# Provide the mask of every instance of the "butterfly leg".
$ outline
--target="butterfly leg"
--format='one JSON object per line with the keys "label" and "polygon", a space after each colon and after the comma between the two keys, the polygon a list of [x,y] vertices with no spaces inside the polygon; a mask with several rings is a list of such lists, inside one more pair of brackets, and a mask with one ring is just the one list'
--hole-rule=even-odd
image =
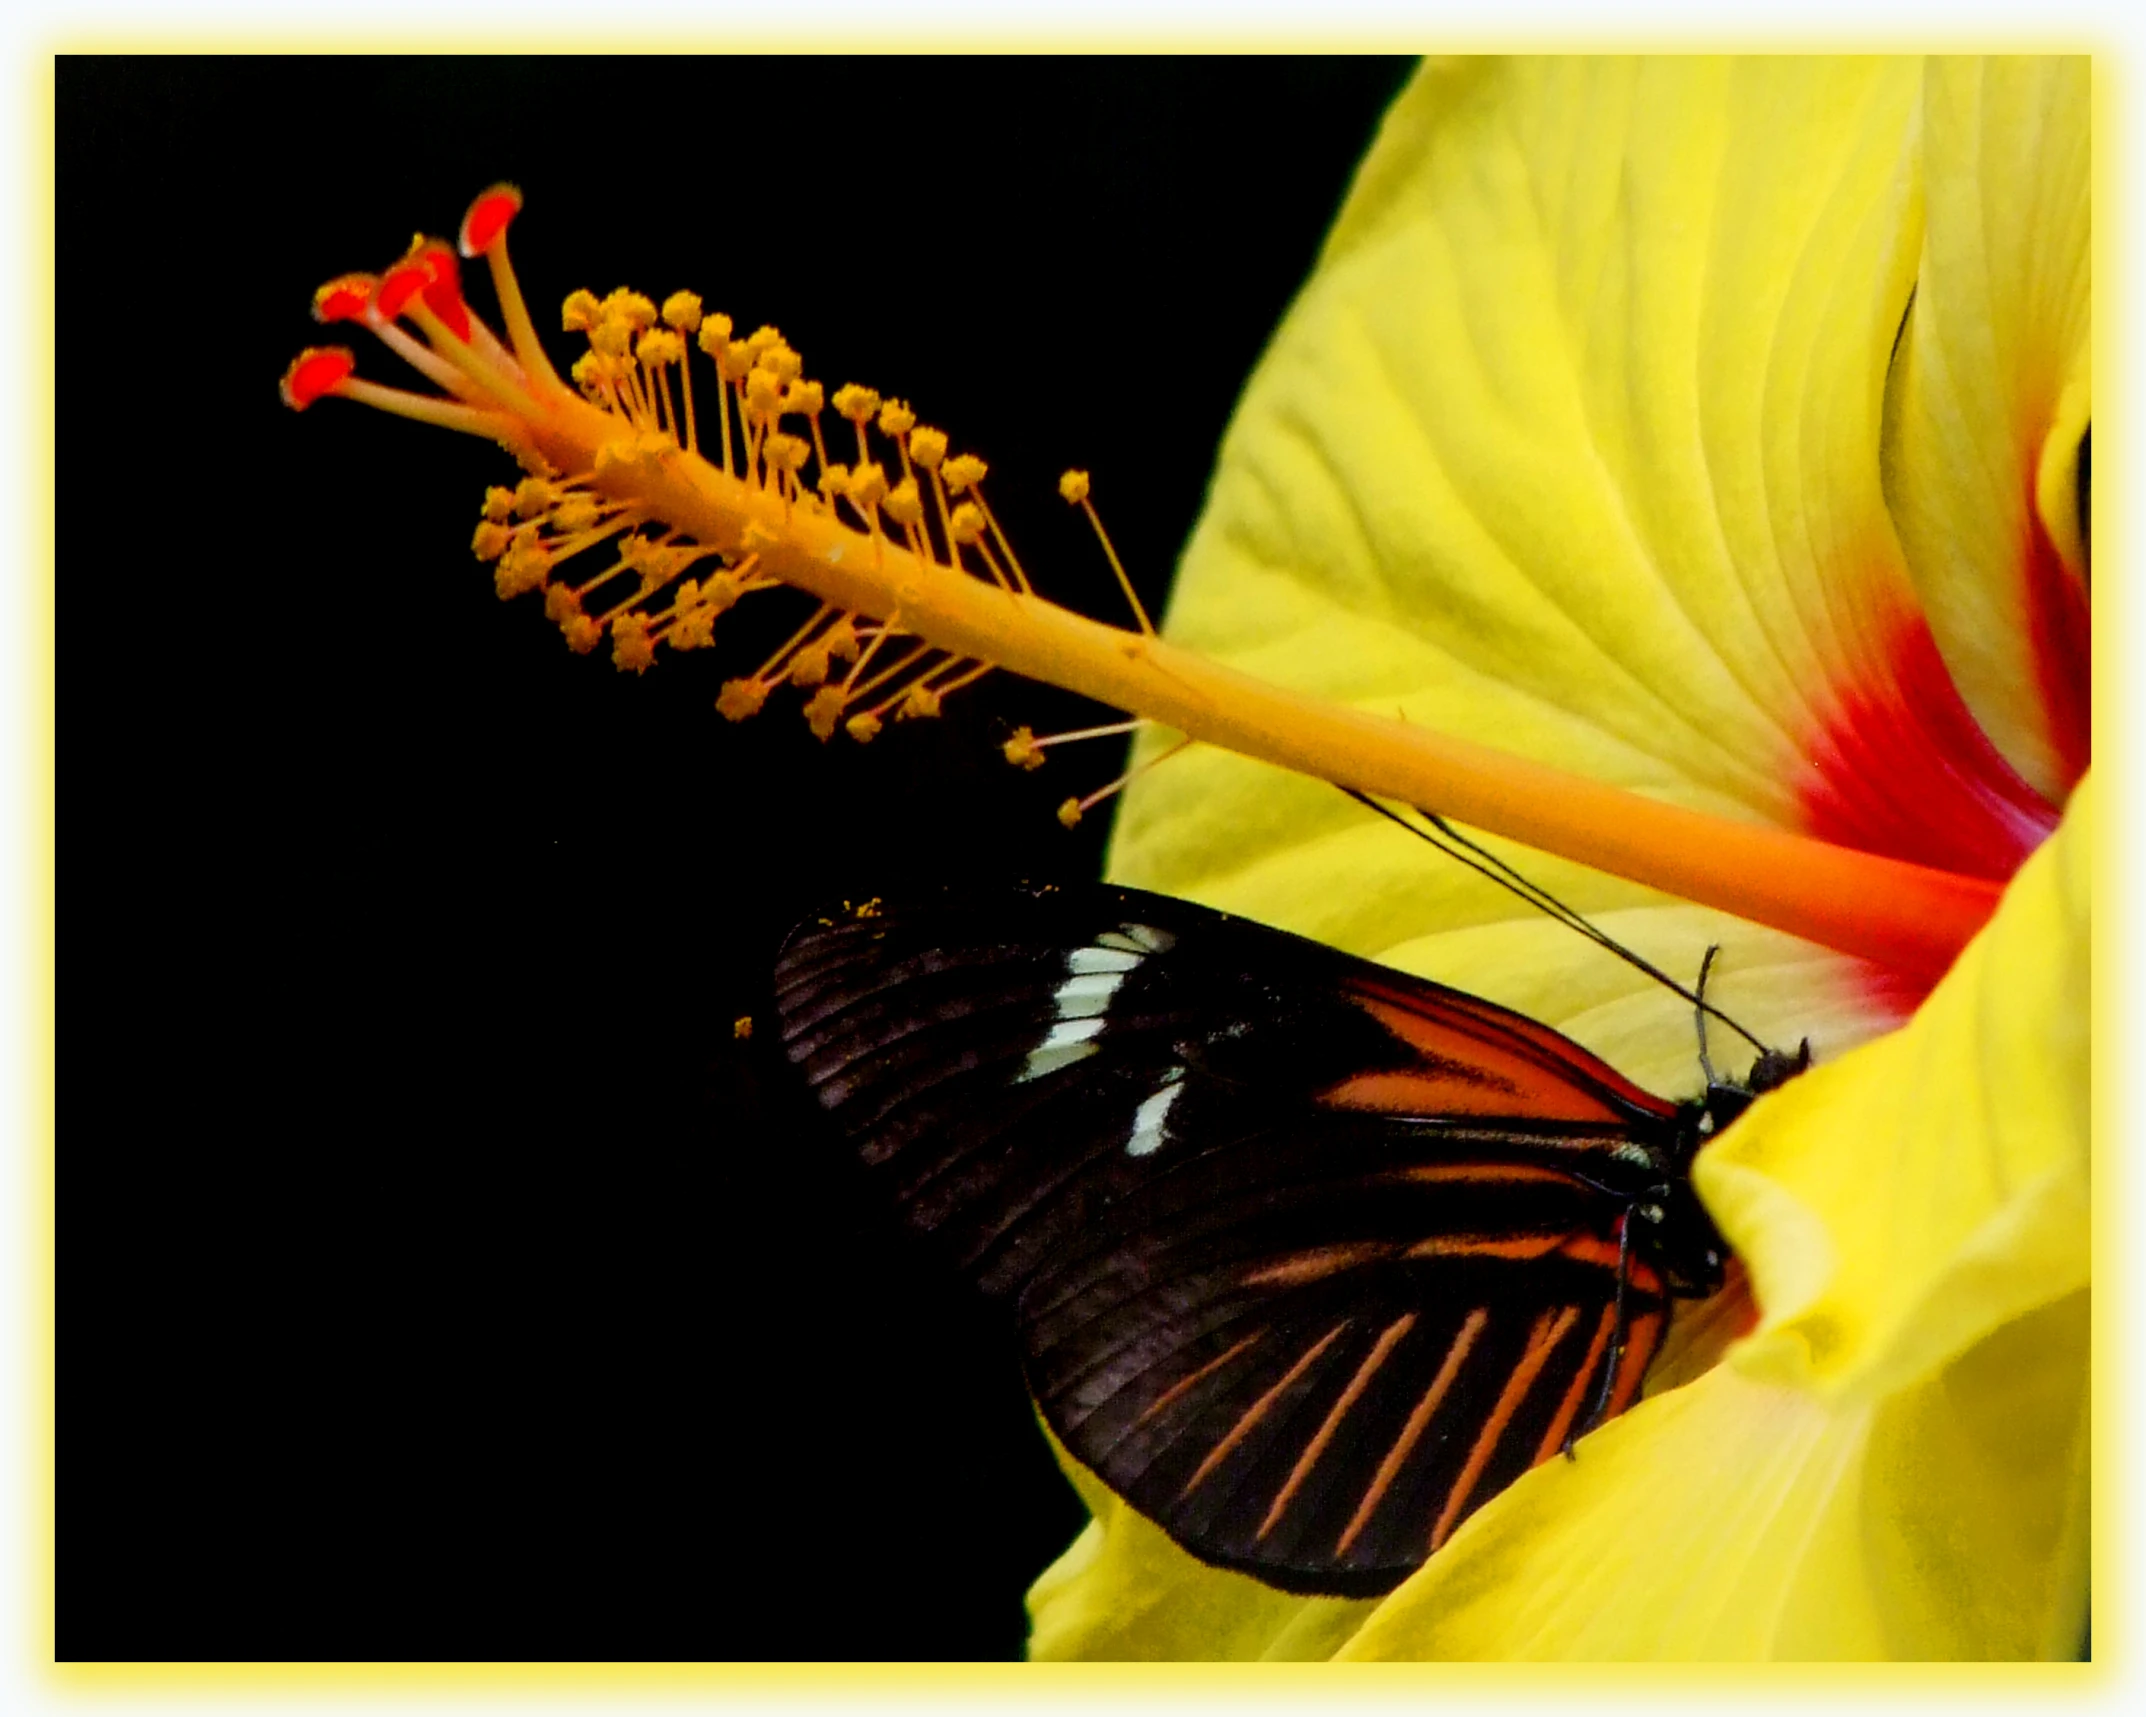
{"label": "butterfly leg", "polygon": [[1629,1334],[1627,1290],[1630,1279],[1632,1207],[1628,1206],[1618,1220],[1618,1262],[1611,1337],[1599,1386],[1587,1412],[1568,1430],[1561,1450],[1568,1459],[1574,1459],[1574,1444],[1603,1421],[1615,1380],[1621,1371]]}

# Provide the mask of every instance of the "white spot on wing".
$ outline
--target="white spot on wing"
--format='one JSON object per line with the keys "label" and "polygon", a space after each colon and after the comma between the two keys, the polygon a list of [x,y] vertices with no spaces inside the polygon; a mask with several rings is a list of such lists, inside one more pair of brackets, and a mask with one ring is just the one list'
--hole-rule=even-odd
{"label": "white spot on wing", "polygon": [[1166,1141],[1165,1124],[1170,1108],[1181,1091],[1184,1069],[1180,1067],[1171,1070],[1160,1087],[1139,1106],[1135,1113],[1133,1128],[1125,1148],[1128,1155],[1137,1157],[1151,1154]]}
{"label": "white spot on wing", "polygon": [[1086,1058],[1096,1053],[1096,1046],[1090,1042],[1069,1045],[1040,1047],[1030,1052],[1015,1082],[1021,1083],[1042,1077]]}
{"label": "white spot on wing", "polygon": [[1173,945],[1175,938],[1171,933],[1155,927],[1134,923],[1127,923],[1112,931],[1105,932],[1097,938],[1097,945],[1102,948],[1130,951],[1137,955],[1161,952]]}
{"label": "white spot on wing", "polygon": [[1106,1010],[1110,999],[1124,979],[1123,971],[1070,976],[1055,992],[1054,1002],[1057,1018],[1061,1020],[1100,1017]]}
{"label": "white spot on wing", "polygon": [[[1135,969],[1147,955],[1167,949],[1175,939],[1167,932],[1148,926],[1129,923],[1101,934],[1093,945],[1069,950],[1066,956],[1066,977],[1053,993],[1054,1022],[1042,1042],[1029,1052],[1015,1083],[1028,1082],[1097,1053],[1091,1040],[1100,1032],[1109,1004],[1128,973]],[[1166,1105],[1155,1110],[1157,1128]]]}
{"label": "white spot on wing", "polygon": [[1100,1032],[1104,1021],[1099,1017],[1057,1021],[1039,1046],[1028,1054],[1016,1083],[1029,1081],[1095,1054],[1097,1046],[1088,1041]]}
{"label": "white spot on wing", "polygon": [[1073,949],[1067,956],[1067,971],[1074,976],[1108,973],[1124,974],[1138,965],[1142,957],[1140,953],[1105,947],[1084,947]]}

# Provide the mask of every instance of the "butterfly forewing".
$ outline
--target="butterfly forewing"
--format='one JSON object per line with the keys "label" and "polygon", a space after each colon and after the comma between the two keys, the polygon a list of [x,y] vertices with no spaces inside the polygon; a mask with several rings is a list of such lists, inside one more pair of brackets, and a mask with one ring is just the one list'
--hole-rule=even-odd
{"label": "butterfly forewing", "polygon": [[1549,1030],[1483,1002],[1182,902],[1101,887],[850,909],[804,927],[784,950],[776,978],[784,1048],[909,1221],[945,1244],[986,1290],[1013,1300],[1035,1399],[1068,1449],[1196,1555],[1299,1591],[1367,1593],[1389,1589],[1498,1489],[1561,1447],[1606,1387],[1615,1411],[1632,1394],[1666,1322],[1666,1285],[1643,1247],[1627,1257],[1624,1350],[1615,1339],[1620,1224],[1656,1183],[1678,1112]]}

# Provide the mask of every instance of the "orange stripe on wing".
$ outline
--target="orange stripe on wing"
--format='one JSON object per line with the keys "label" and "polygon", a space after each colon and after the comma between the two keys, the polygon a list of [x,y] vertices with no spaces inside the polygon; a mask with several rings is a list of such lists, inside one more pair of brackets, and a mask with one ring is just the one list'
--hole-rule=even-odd
{"label": "orange stripe on wing", "polygon": [[1474,997],[1446,990],[1429,996],[1394,975],[1356,974],[1343,986],[1353,1000],[1403,1039],[1432,1056],[1458,1049],[1459,1059],[1475,1063],[1485,1052],[1502,1062],[1506,1071],[1534,1085],[1546,1077],[1561,1089],[1577,1078],[1594,1084],[1641,1111],[1672,1119],[1676,1106],[1636,1086],[1602,1060],[1546,1025]]}
{"label": "orange stripe on wing", "polygon": [[1383,1330],[1369,1354],[1306,1447],[1268,1511],[1256,1536],[1263,1540],[1280,1519],[1290,1501],[1331,1440],[1342,1420],[1367,1388],[1374,1374],[1417,1320],[1417,1314],[1410,1311]]}
{"label": "orange stripe on wing", "polygon": [[1159,1395],[1134,1421],[1136,1427],[1167,1407],[1211,1374],[1230,1362],[1262,1338],[1268,1332],[1262,1329],[1234,1345],[1217,1358],[1200,1367]]}
{"label": "orange stripe on wing", "polygon": [[1320,1279],[1391,1255],[1395,1248],[1385,1243],[1360,1243],[1312,1249],[1247,1273],[1240,1279],[1246,1286],[1299,1285]]}
{"label": "orange stripe on wing", "polygon": [[[1524,1039],[1461,1011],[1449,1010],[1440,1018],[1359,989],[1350,998],[1420,1056],[1417,1066],[1406,1070],[1368,1073],[1346,1080],[1320,1095],[1323,1103],[1360,1110],[1445,1115],[1526,1115],[1534,1118],[1617,1123],[1626,1118],[1588,1085],[1627,1083],[1613,1072],[1602,1082],[1591,1055],[1560,1039],[1553,1045]],[[1638,1092],[1642,1104],[1659,1108],[1660,1101]]]}
{"label": "orange stripe on wing", "polygon": [[1520,1362],[1516,1365],[1495,1407],[1485,1422],[1433,1528],[1430,1544],[1432,1553],[1443,1545],[1495,1450],[1511,1418],[1525,1398],[1549,1356],[1579,1316],[1579,1307],[1569,1306],[1554,1316],[1546,1311],[1538,1317]]}
{"label": "orange stripe on wing", "polygon": [[1300,1358],[1280,1380],[1252,1404],[1198,1467],[1179,1494],[1180,1503],[1248,1436],[1279,1396],[1303,1374],[1346,1328],[1350,1320],[1344,1319]]}
{"label": "orange stripe on wing", "polygon": [[1472,1234],[1436,1236],[1411,1245],[1403,1256],[1411,1258],[1451,1256],[1486,1256],[1520,1260],[1538,1258],[1554,1250],[1561,1250],[1567,1236],[1553,1233],[1548,1235]]}
{"label": "orange stripe on wing", "polygon": [[[1618,1269],[1620,1250],[1617,1239],[1585,1232],[1570,1234],[1558,1248],[1561,1254],[1582,1263],[1598,1266],[1613,1272]],[[1661,1276],[1646,1259],[1635,1254],[1628,1261],[1628,1279],[1632,1285],[1651,1295],[1659,1296],[1662,1292]]]}
{"label": "orange stripe on wing", "polygon": [[1615,1322],[1616,1305],[1612,1302],[1604,1307],[1592,1342],[1531,1464],[1540,1464],[1559,1451],[1605,1349]]}
{"label": "orange stripe on wing", "polygon": [[1581,1184],[1573,1176],[1554,1169],[1527,1164],[1484,1162],[1421,1165],[1397,1171],[1391,1178],[1407,1182],[1460,1182],[1486,1184],[1506,1184],[1528,1182],[1549,1182],[1576,1187]]}
{"label": "orange stripe on wing", "polygon": [[1335,1545],[1335,1557],[1344,1555],[1363,1529],[1399,1473],[1449,1389],[1488,1320],[1487,1309],[1477,1308],[1466,1317],[1436,1376],[1381,1463],[1357,1509]]}

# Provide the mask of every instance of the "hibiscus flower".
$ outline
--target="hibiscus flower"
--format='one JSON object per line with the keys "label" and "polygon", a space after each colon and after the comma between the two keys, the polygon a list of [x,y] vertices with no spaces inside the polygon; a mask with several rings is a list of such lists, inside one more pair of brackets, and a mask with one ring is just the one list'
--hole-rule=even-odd
{"label": "hibiscus flower", "polygon": [[1484,1506],[1411,1580],[1377,1603],[1295,1598],[1193,1562],[1076,1467],[1096,1522],[1032,1594],[1036,1656],[2014,1657],[2071,1653],[2085,1617],[2087,1361],[2087,96],[2083,62],[1766,61],[1433,65],[1396,105],[1307,288],[1247,392],[1161,638],[1084,620],[1037,598],[983,498],[984,465],[866,388],[823,389],[772,327],[743,336],[691,296],[574,295],[564,320],[591,340],[567,385],[546,357],[505,256],[512,193],[478,199],[461,248],[487,260],[505,313],[503,341],[470,314],[450,248],[421,242],[395,270],[323,288],[321,314],[370,324],[442,390],[426,397],[359,381],[348,352],[308,352],[285,379],[294,406],[336,393],[500,441],[532,475],[489,496],[473,542],[506,596],[538,592],[570,644],[640,673],[677,649],[705,649],[739,600],[786,585],[821,602],[774,658],[726,683],[718,708],[741,720],[794,684],[815,732],[866,741],[998,664],[1084,691],[1202,743],[1136,786],[1120,823],[1114,872],[1394,961],[1549,1020],[1665,1094],[1697,1081],[1689,1008],[1403,841],[1322,782],[1388,793],[1536,847],[1524,868],[1656,963],[1694,970],[1719,945],[1716,1001],[1783,1047],[1809,1037],[1824,1064],[1762,1101],[1702,1155],[1693,1177],[1748,1271],[1749,1291],[1696,1310],[1642,1404]]}

